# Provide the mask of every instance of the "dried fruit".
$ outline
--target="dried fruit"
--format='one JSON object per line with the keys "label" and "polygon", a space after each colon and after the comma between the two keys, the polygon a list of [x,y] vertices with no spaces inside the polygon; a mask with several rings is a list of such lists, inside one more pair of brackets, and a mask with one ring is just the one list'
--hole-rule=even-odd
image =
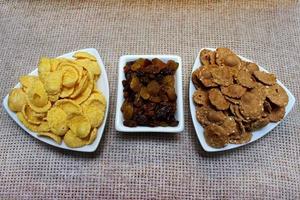
{"label": "dried fruit", "polygon": [[175,80],[174,76],[179,64],[171,60],[166,63],[157,58],[150,60],[146,59],[140,59],[127,63],[124,70],[126,80],[123,80],[123,95],[125,99],[121,108],[124,119],[123,124],[128,127],[143,126],[148,126],[152,127],[159,126],[177,126],[179,122],[175,119],[176,105],[176,101],[177,97],[175,87]]}

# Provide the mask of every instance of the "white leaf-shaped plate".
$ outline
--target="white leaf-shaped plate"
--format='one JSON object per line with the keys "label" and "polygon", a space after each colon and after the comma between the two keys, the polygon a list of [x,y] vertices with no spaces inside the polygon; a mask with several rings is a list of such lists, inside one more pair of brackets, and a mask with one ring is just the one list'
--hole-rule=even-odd
{"label": "white leaf-shaped plate", "polygon": [[[38,135],[34,132],[33,132],[28,129],[20,122],[15,113],[10,110],[8,106],[8,95],[4,98],[3,103],[3,105],[5,109],[11,118],[22,128],[29,134],[35,138],[50,145],[64,149],[82,152],[94,152],[97,148],[99,144],[104,131],[105,126],[107,118],[109,107],[109,88],[108,79],[104,64],[97,50],[93,48],[86,48],[88,49],[83,49],[62,55],[57,58],[73,58],[74,53],[79,52],[77,51],[85,52],[89,53],[95,56],[100,67],[101,71],[101,75],[97,82],[97,88],[99,88],[103,93],[106,98],[107,104],[107,105],[103,122],[99,128],[98,129],[97,137],[93,143],[79,148],[71,148],[67,146],[63,142],[60,144],[55,143],[52,139],[46,137],[36,136]],[[30,73],[28,74],[31,75],[38,75],[38,69],[36,69]],[[15,87],[15,88],[19,88],[20,87],[20,83],[18,83]]]}
{"label": "white leaf-shaped plate", "polygon": [[[204,150],[208,152],[214,152],[223,151],[240,147],[246,145],[259,139],[264,136],[277,126],[283,119],[280,121],[276,123],[270,123],[266,126],[259,130],[252,133],[252,138],[248,143],[242,144],[227,144],[225,147],[221,148],[214,148],[208,145],[205,140],[204,134],[204,130],[200,123],[197,121],[196,114],[196,108],[194,104],[193,99],[192,97],[195,90],[196,90],[193,84],[191,79],[190,78],[189,97],[190,109],[193,123],[197,134],[197,136]],[[289,98],[289,101],[285,109],[286,112],[284,118],[285,118],[292,108],[295,103],[295,98],[292,94],[281,82],[277,80],[277,83],[282,87],[283,87],[287,94]],[[192,72],[197,69],[201,65],[199,57],[200,52],[204,49],[208,49],[213,51],[216,49],[210,48],[205,48],[201,49],[197,56],[193,67]],[[242,60],[250,62],[254,62],[241,56],[239,56]],[[269,72],[260,66],[259,66],[260,70],[262,71]]]}

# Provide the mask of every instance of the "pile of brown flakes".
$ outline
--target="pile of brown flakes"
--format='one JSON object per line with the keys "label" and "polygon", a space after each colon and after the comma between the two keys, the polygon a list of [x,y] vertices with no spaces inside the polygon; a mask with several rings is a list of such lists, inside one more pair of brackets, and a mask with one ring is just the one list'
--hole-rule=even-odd
{"label": "pile of brown flakes", "polygon": [[200,59],[202,66],[195,70],[192,75],[192,81],[196,89],[193,95],[193,100],[196,106],[196,113],[197,119],[205,129],[204,133],[207,142],[210,146],[218,148],[224,147],[227,143],[234,144],[240,144],[249,142],[252,136],[251,132],[259,129],[265,126],[270,122],[276,122],[282,119],[285,114],[285,107],[288,102],[288,96],[283,88],[276,83],[276,78],[274,74],[267,73],[259,70],[259,67],[254,63],[242,61],[234,52],[227,48],[217,48],[215,52],[205,49],[200,52]]}

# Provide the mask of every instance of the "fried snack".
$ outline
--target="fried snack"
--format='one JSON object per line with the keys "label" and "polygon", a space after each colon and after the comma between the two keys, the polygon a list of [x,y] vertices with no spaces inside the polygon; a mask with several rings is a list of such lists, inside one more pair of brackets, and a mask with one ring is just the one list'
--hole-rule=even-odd
{"label": "fried snack", "polygon": [[276,82],[276,76],[274,74],[266,73],[268,72],[258,71],[254,71],[253,74],[257,80],[258,80],[264,84],[267,85],[274,85]]}
{"label": "fried snack", "polygon": [[95,57],[89,53],[83,52],[76,52],[73,57],[76,59],[54,58],[41,57],[38,66],[38,76],[27,75],[20,77],[21,88],[12,89],[9,95],[8,101],[8,105],[11,110],[17,113],[18,119],[29,129],[37,133],[37,135],[53,139],[55,142],[60,143],[64,140],[65,144],[72,148],[80,147],[93,143],[97,136],[98,127],[102,124],[106,108],[106,99],[102,93],[96,87],[96,83],[101,73],[100,68]]}
{"label": "fried snack", "polygon": [[193,96],[193,100],[196,105],[203,106],[205,105],[206,107],[209,103],[208,92],[203,90],[199,88],[194,92]]}
{"label": "fried snack", "polygon": [[27,98],[25,93],[22,89],[18,88],[14,88],[16,89],[12,89],[9,95],[8,101],[8,105],[11,110],[15,112],[20,112],[22,110],[23,106],[27,104]]}
{"label": "fried snack", "polygon": [[204,135],[207,143],[211,146],[217,148],[223,147],[227,144],[241,144],[249,142],[252,136],[252,132],[260,129],[272,122],[277,122],[284,118],[285,112],[285,107],[288,102],[288,96],[283,88],[277,84],[275,75],[260,71],[257,64],[241,60],[234,52],[227,48],[218,48],[216,51],[204,50],[200,52],[200,60],[203,66],[196,69],[192,74],[192,81],[196,89],[193,95],[193,100],[196,107],[196,117],[199,122],[204,128]]}
{"label": "fried snack", "polygon": [[220,110],[224,110],[228,109],[230,105],[228,101],[224,98],[223,94],[221,93],[219,89],[215,88],[214,88],[210,90],[208,94],[209,99],[211,104],[215,106],[216,108],[216,109]]}
{"label": "fried snack", "polygon": [[288,101],[288,96],[284,89],[278,84],[275,84],[267,89],[267,97],[270,101],[271,102],[276,105],[280,107],[285,107],[287,105]]}

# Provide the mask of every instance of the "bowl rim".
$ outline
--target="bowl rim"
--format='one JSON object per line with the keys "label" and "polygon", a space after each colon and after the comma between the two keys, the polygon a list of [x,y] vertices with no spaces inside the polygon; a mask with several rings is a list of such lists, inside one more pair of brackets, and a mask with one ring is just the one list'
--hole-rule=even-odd
{"label": "bowl rim", "polygon": [[[110,95],[109,87],[109,83],[107,74],[104,63],[98,51],[94,48],[85,48],[83,49],[82,49],[66,53],[55,58],[69,58],[74,54],[77,52],[86,52],[90,53],[96,57],[97,61],[100,66],[101,72],[101,76],[99,77],[104,79],[102,80],[107,84],[102,87],[105,87],[107,91],[106,93],[108,94],[106,97],[107,104],[105,113],[103,121],[100,127],[98,127],[98,131],[97,136],[95,140],[92,144],[88,145],[78,148],[71,148],[62,143],[60,144],[55,143],[52,139],[45,137],[41,137],[36,134],[36,132],[32,131],[25,127],[23,123],[21,123],[14,112],[9,109],[8,104],[8,98],[9,94],[6,95],[3,100],[2,104],[4,108],[10,117],[28,134],[38,140],[49,145],[66,150],[81,152],[95,152],[98,147],[105,130],[105,128],[107,121],[109,109],[109,93]],[[35,68],[34,70],[27,74],[28,75],[33,75],[37,74],[38,68]],[[13,88],[21,87],[20,86],[20,82],[18,82]],[[100,83],[100,78],[97,82],[98,86]]]}
{"label": "bowl rim", "polygon": [[[256,141],[263,137],[269,133],[284,120],[289,113],[292,109],[295,103],[295,98],[291,92],[277,79],[277,83],[286,91],[288,96],[289,96],[289,100],[288,104],[285,109],[286,111],[284,118],[278,122],[274,123],[269,123],[268,125],[257,131],[252,132],[253,134],[252,138],[251,139],[248,143],[240,144],[227,144],[225,147],[221,148],[214,148],[208,145],[205,140],[204,135],[204,131],[202,126],[197,120],[195,114],[195,106],[192,97],[192,93],[196,90],[192,82],[191,78],[190,76],[189,83],[189,101],[190,111],[194,128],[198,139],[203,149],[207,152],[219,152],[233,149],[241,147],[247,145]],[[216,48],[203,47],[205,48],[201,48],[196,57],[190,74],[192,76],[193,71],[198,68],[201,64],[199,58],[200,52],[204,49],[212,50],[216,50]],[[238,54],[235,55],[238,55],[244,61],[256,63],[261,71],[269,72],[267,70],[260,65],[255,62]],[[260,134],[260,136],[255,136],[255,134]]]}
{"label": "bowl rim", "polygon": [[[183,104],[183,100],[182,67],[182,60],[180,56],[176,55],[151,54],[144,54],[142,55],[122,55],[119,59],[118,68],[117,99],[116,108],[115,127],[117,131],[122,132],[149,132],[163,133],[161,132],[168,133],[181,133],[184,129],[184,123]],[[124,101],[122,80],[124,80],[124,76],[123,68],[128,61],[133,61],[139,58],[146,58],[150,59],[157,58],[164,60],[173,60],[179,64],[178,68],[175,75],[176,85],[175,90],[176,88],[177,98],[176,102],[177,106],[177,119],[180,123],[174,127],[149,127],[143,126],[131,127],[127,127],[123,125],[123,117],[120,110],[123,102]]]}

